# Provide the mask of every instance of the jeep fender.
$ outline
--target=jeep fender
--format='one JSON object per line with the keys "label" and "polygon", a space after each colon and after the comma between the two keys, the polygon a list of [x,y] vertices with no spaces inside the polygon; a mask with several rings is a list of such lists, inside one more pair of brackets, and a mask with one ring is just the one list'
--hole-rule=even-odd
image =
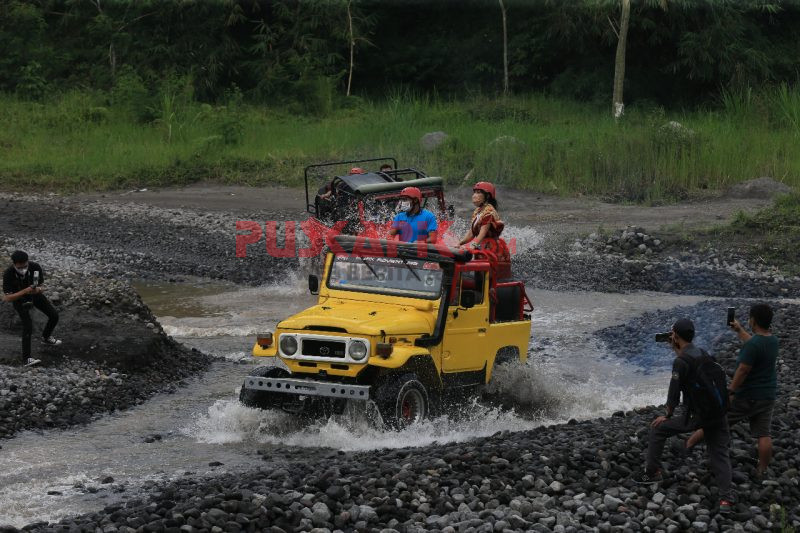
{"label": "jeep fender", "polygon": [[369,360],[369,364],[378,367],[392,369],[398,369],[407,364],[412,357],[418,357],[427,358],[432,361],[433,357],[430,350],[418,346],[410,345],[399,345],[395,344],[390,356],[386,358],[379,356],[372,356]]}
{"label": "jeep fender", "polygon": [[372,357],[369,362],[371,366],[379,367],[379,374],[384,375],[391,373],[403,373],[414,372],[425,385],[425,386],[437,391],[442,388],[442,383],[439,370],[434,361],[434,357],[427,351],[421,352],[420,347],[414,346],[400,346],[395,348],[389,358],[385,359],[378,357]]}
{"label": "jeep fender", "polygon": [[267,348],[262,347],[256,343],[253,347],[252,352],[252,356],[257,357],[273,357],[277,356],[277,343],[273,343],[273,345]]}
{"label": "jeep fender", "polygon": [[499,365],[517,361],[518,362],[520,360],[519,353],[519,347],[511,345],[513,346],[505,346],[500,348],[497,352],[491,365],[487,365],[487,369],[486,384],[491,380],[494,368]]}

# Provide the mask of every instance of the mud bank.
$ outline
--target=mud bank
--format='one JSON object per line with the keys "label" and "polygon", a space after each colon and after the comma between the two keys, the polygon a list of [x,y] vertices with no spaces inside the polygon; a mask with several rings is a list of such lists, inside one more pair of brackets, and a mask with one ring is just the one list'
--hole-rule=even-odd
{"label": "mud bank", "polygon": [[47,272],[46,284],[48,296],[60,312],[56,335],[64,340],[60,346],[43,346],[37,340],[46,318],[37,311],[32,312],[34,331],[32,356],[42,361],[34,367],[22,367],[16,360],[21,354],[21,321],[10,304],[0,305],[0,438],[9,438],[20,430],[59,427],[84,423],[101,414],[121,410],[142,402],[153,394],[176,386],[184,378],[207,367],[210,357],[183,347],[164,334],[161,326],[130,285],[120,280],[86,277],[73,273]]}

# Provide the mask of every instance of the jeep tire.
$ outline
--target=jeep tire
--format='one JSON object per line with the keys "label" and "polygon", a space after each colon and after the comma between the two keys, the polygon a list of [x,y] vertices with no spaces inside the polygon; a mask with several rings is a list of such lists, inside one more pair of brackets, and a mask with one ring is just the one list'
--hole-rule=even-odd
{"label": "jeep tire", "polygon": [[[263,409],[279,407],[282,403],[281,393],[269,392],[267,391],[246,389],[243,384],[240,391],[239,402],[248,407]],[[260,367],[251,371],[248,376],[279,378],[285,378],[290,376],[290,373],[285,369],[277,367]]]}
{"label": "jeep tire", "polygon": [[399,430],[420,422],[430,414],[430,403],[428,391],[415,373],[405,373],[403,374],[391,374],[382,379],[377,386],[374,399],[376,405],[385,425],[390,429]]}

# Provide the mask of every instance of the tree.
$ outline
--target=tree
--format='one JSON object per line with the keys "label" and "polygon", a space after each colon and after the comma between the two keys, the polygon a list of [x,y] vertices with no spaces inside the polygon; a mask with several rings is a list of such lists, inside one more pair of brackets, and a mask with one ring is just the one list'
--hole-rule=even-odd
{"label": "tree", "polygon": [[352,78],[354,66],[354,60],[355,40],[353,28],[352,4],[352,0],[347,0],[346,8],[348,23],[349,58],[348,76],[346,94],[349,97],[351,93]]}
{"label": "tree", "polygon": [[499,0],[502,15],[503,33],[503,91],[504,95],[508,95],[509,89],[508,51],[507,24],[507,11],[503,0]]}
{"label": "tree", "polygon": [[369,45],[373,44],[369,40],[361,36],[357,36],[356,25],[360,28],[367,28],[371,26],[373,22],[372,17],[366,16],[361,16],[355,9],[354,0],[346,0],[347,33],[346,34],[349,50],[348,75],[347,79],[346,94],[349,97],[351,93],[354,64],[355,49],[358,42],[362,42]]}
{"label": "tree", "polygon": [[630,16],[630,0],[621,0],[621,13],[619,30],[617,34],[618,39],[616,51],[614,80],[612,102],[612,114],[617,121],[622,116],[624,112],[623,91],[624,87],[625,65],[627,38]]}

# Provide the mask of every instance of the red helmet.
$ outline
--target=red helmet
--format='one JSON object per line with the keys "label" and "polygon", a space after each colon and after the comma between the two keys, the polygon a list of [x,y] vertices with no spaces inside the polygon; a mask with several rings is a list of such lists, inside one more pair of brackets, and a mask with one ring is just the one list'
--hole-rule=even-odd
{"label": "red helmet", "polygon": [[423,197],[421,191],[416,187],[405,187],[401,192],[401,196],[406,196],[421,202]]}
{"label": "red helmet", "polygon": [[349,172],[350,175],[359,174],[365,174],[365,170],[363,168],[357,167],[353,167]]}
{"label": "red helmet", "polygon": [[492,198],[496,198],[495,188],[492,183],[483,181],[475,184],[472,191],[479,191],[483,192],[488,195]]}

